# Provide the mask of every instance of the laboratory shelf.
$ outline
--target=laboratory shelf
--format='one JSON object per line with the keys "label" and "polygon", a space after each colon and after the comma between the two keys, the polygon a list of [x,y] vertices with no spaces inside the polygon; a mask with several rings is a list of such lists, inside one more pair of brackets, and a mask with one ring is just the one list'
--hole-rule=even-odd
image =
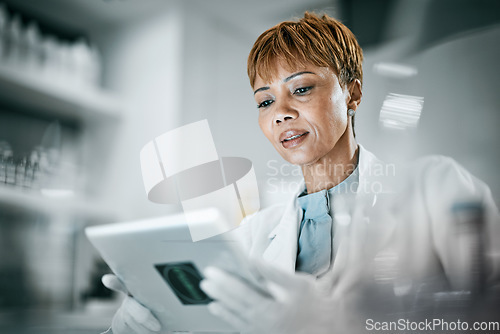
{"label": "laboratory shelf", "polygon": [[62,196],[53,196],[49,197],[43,195],[37,191],[6,185],[0,185],[0,212],[6,209],[27,214],[44,214],[53,217],[81,217],[87,219],[102,221],[111,221],[117,218],[116,214],[95,200],[76,195],[64,197]]}
{"label": "laboratory shelf", "polygon": [[96,334],[105,332],[109,327],[115,312],[119,305],[115,303],[109,303],[110,308],[103,308],[98,314],[96,311],[78,310],[79,311],[58,310],[26,309],[21,313],[13,311],[0,311],[0,333],[23,334]]}
{"label": "laboratory shelf", "polygon": [[38,75],[34,72],[26,71],[0,64],[0,100],[5,101],[29,111],[31,114],[44,116],[54,118],[61,118],[69,120],[86,122],[91,121],[116,121],[120,119],[121,112],[121,107],[118,98],[107,92],[96,88],[83,87],[79,88],[74,85],[64,84],[54,78],[52,80],[42,75]]}

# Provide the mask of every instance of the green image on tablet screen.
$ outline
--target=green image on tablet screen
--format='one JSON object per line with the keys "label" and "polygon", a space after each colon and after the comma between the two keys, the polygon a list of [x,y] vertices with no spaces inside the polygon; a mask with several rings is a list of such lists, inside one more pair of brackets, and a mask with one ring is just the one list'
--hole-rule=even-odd
{"label": "green image on tablet screen", "polygon": [[180,263],[173,263],[159,264],[155,265],[156,268],[165,281],[167,283],[178,298],[184,305],[192,305],[207,304],[213,300],[209,297],[200,289],[199,284],[203,278],[192,262],[182,262]]}

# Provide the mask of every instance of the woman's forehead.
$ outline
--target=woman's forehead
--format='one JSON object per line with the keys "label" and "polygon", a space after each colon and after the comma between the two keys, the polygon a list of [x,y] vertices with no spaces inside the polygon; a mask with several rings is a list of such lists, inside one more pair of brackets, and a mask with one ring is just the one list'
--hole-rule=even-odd
{"label": "woman's forehead", "polygon": [[315,65],[311,63],[300,63],[290,64],[285,61],[276,61],[270,64],[265,68],[264,67],[257,71],[256,78],[254,83],[254,87],[260,85],[270,84],[276,81],[281,81],[288,77],[292,74],[302,72],[311,72],[320,76],[324,77],[332,75],[336,77],[336,73],[329,67],[322,67]]}
{"label": "woman's forehead", "polygon": [[312,63],[301,61],[297,61],[281,58],[275,58],[267,62],[259,64],[262,66],[257,66],[257,76],[262,80],[266,82],[271,82],[277,79],[281,75],[285,73],[290,73],[302,71],[309,67],[315,67]]}

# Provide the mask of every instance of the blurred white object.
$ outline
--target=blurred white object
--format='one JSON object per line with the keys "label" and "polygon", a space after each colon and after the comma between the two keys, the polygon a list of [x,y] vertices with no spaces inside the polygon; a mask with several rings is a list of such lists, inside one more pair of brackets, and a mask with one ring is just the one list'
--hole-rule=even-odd
{"label": "blurred white object", "polygon": [[400,94],[389,93],[384,101],[380,112],[379,121],[382,126],[393,129],[404,130],[417,127],[419,122],[424,102],[424,98],[423,97]]}
{"label": "blurred white object", "polygon": [[96,87],[99,86],[100,82],[101,68],[101,56],[99,51],[95,45],[93,45],[89,48],[85,49],[86,50],[84,51],[89,53],[89,58],[90,62],[89,63],[90,68],[89,75],[90,73],[89,79],[87,83],[88,85]]}
{"label": "blurred white object", "polygon": [[159,322],[150,311],[130,296],[126,287],[114,274],[107,274],[102,277],[102,283],[109,289],[124,294],[125,298],[120,308],[114,315],[111,328],[114,334],[148,334],[152,332],[160,332],[161,326]]}
{"label": "blurred white object", "polygon": [[255,212],[259,209],[260,204],[256,177],[251,162],[243,158],[219,158],[207,120],[203,120],[174,129],[159,136],[144,146],[140,153],[141,167],[145,189],[149,199],[154,202],[161,203],[181,203],[187,218],[193,241],[204,239],[216,235],[205,230],[198,230],[190,219],[190,213],[209,207],[214,207],[220,210],[227,224],[223,232],[236,227],[245,216]]}
{"label": "blurred white object", "polygon": [[418,71],[416,67],[408,65],[395,63],[389,63],[381,62],[374,65],[374,71],[379,74],[389,78],[399,79],[403,79],[412,77],[417,75]]}
{"label": "blurred white object", "polygon": [[83,39],[80,39],[72,45],[72,61],[74,62],[75,80],[77,85],[81,87],[87,84],[86,76],[87,78],[90,65],[90,60],[88,52],[88,47],[86,43]]}

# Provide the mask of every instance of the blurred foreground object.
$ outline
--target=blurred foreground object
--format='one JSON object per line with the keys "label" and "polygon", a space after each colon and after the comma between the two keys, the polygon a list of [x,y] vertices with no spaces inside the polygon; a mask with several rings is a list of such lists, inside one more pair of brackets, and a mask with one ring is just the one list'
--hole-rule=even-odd
{"label": "blurred foreground object", "polygon": [[203,120],[174,129],[159,136],[144,146],[140,154],[143,179],[146,192],[150,200],[157,203],[181,203],[189,225],[193,241],[204,239],[220,233],[219,229],[211,231],[197,229],[195,222],[197,217],[190,217],[199,210],[210,207],[214,207],[221,211],[228,224],[223,232],[236,227],[244,217],[257,211],[260,207],[259,197],[256,177],[252,164],[248,159],[235,157],[227,157],[219,158],[213,140],[207,120]]}
{"label": "blurred foreground object", "polygon": [[363,293],[361,311],[368,318],[380,321],[394,321],[403,318],[415,321],[438,319],[449,321],[463,320],[471,323],[481,320],[488,321],[497,320],[500,301],[500,216],[487,186],[449,158],[435,156],[420,159],[405,169],[398,169],[399,174],[392,182],[394,193],[379,194],[376,205],[358,208],[369,222],[366,233],[371,237],[358,239],[355,244],[364,250],[365,260],[352,260],[361,263],[367,261],[367,275],[362,278]]}

